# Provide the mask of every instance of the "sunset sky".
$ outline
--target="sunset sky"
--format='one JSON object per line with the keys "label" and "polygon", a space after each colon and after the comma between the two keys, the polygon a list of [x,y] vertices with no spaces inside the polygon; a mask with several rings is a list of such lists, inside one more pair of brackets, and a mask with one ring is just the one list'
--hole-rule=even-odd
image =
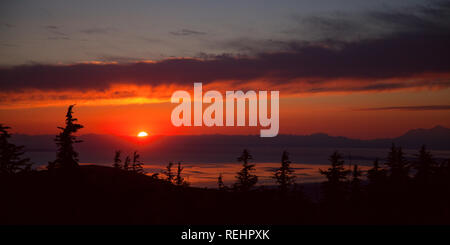
{"label": "sunset sky", "polygon": [[170,97],[175,90],[182,89],[193,93],[193,82],[202,82],[204,91],[216,89],[224,95],[226,90],[280,90],[280,134],[308,134],[320,132],[336,135],[366,139],[398,136],[413,128],[428,128],[438,125],[450,127],[450,3],[442,1],[180,1],[7,1],[0,2],[0,123],[11,126],[14,133],[31,134],[55,134],[63,122],[66,108],[71,104],[76,104],[75,115],[85,127],[80,133],[132,135],[144,130],[152,135],[202,134],[259,134],[259,128],[240,127],[173,127],[170,120],[171,111],[176,105],[170,103]]}

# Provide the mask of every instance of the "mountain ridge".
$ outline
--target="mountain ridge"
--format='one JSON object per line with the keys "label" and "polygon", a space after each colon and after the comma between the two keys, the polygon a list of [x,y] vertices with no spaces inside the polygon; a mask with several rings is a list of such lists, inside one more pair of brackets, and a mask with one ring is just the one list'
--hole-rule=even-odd
{"label": "mountain ridge", "polygon": [[[199,144],[209,144],[220,139],[216,144],[239,144],[244,142],[254,144],[270,145],[279,144],[303,147],[317,147],[322,146],[331,147],[380,148],[385,148],[390,146],[390,144],[394,143],[405,148],[417,148],[424,144],[430,148],[441,150],[450,150],[450,128],[438,125],[428,129],[420,128],[409,130],[402,135],[392,138],[382,138],[365,140],[341,136],[333,136],[326,133],[315,133],[307,135],[281,134],[273,138],[261,138],[257,135],[227,135],[219,134],[197,135],[158,135],[159,139],[155,140],[156,145],[158,141],[179,140],[186,140],[197,139],[190,143]],[[43,142],[53,142],[54,135],[45,134],[41,135],[13,134],[12,141],[17,144],[25,145],[27,149],[32,150],[40,149],[42,150],[47,148]],[[90,134],[79,135],[79,138],[85,142],[92,140],[96,141],[101,138],[112,141],[125,140],[119,136],[103,134]],[[198,139],[202,139],[206,142],[198,142]]]}

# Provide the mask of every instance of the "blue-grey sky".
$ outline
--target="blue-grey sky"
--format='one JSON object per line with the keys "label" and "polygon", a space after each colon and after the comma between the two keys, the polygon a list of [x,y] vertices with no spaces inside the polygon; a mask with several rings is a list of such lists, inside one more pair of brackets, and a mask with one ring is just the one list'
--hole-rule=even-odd
{"label": "blue-grey sky", "polygon": [[33,63],[66,64],[89,61],[113,61],[122,63],[145,59],[159,60],[171,57],[194,57],[227,53],[236,54],[246,54],[254,52],[270,52],[285,48],[284,42],[297,41],[312,41],[328,39],[347,40],[377,36],[392,31],[389,27],[366,20],[369,14],[379,11],[405,11],[418,5],[427,5],[430,1],[370,1],[348,0],[344,1],[324,0],[293,1],[289,0],[277,1],[208,0],[200,1],[100,1],[23,1],[3,0],[0,4],[0,65],[6,66]]}

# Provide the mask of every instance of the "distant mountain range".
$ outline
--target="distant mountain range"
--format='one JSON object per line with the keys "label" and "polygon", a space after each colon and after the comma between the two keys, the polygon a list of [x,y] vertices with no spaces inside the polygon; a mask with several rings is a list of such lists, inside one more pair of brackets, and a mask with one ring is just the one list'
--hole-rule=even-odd
{"label": "distant mountain range", "polygon": [[[302,158],[298,161],[314,162],[311,156],[324,155],[319,162],[326,161],[328,155],[335,149],[345,149],[346,154],[352,154],[354,159],[361,159],[372,160],[373,156],[365,153],[370,149],[378,149],[384,153],[393,143],[406,149],[412,149],[416,150],[424,144],[431,150],[450,150],[450,129],[441,126],[437,126],[430,129],[417,129],[411,130],[399,137],[388,139],[363,140],[337,136],[331,136],[321,133],[309,135],[282,135],[272,138],[262,138],[256,135],[212,135],[178,136],[155,136],[149,139],[149,143],[136,143],[136,141],[110,135],[86,134],[79,137],[84,142],[77,145],[76,149],[80,152],[80,159],[85,162],[111,162],[115,150],[119,149],[128,152],[137,150],[150,161],[157,162],[178,161],[209,162],[213,159],[217,162],[228,162],[235,161],[236,156],[245,148],[250,149],[259,160],[268,162],[279,161],[279,155],[285,149]],[[15,134],[12,138],[13,143],[25,145],[27,151],[34,152],[48,152],[53,157],[56,148],[53,140],[55,135],[29,135]]]}

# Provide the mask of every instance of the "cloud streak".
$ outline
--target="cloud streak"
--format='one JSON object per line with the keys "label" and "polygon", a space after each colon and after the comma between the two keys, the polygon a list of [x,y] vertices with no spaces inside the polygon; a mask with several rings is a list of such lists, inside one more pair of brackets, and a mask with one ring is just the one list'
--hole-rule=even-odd
{"label": "cloud streak", "polygon": [[426,111],[445,110],[450,110],[450,105],[425,105],[421,106],[399,106],[383,107],[363,108],[357,110],[366,111],[383,111],[388,110],[407,111]]}
{"label": "cloud streak", "polygon": [[187,29],[181,29],[181,30],[173,32],[168,32],[172,35],[177,36],[184,36],[201,35],[205,35],[208,33],[199,31]]}
{"label": "cloud streak", "polygon": [[103,28],[100,28],[96,27],[94,28],[90,28],[81,30],[82,33],[90,35],[99,34],[108,34],[117,30],[114,28],[107,27]]}

